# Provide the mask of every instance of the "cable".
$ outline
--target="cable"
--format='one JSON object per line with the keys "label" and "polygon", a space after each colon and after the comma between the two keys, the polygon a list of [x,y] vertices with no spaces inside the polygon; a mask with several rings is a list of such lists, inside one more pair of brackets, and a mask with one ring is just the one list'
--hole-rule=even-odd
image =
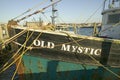
{"label": "cable", "polygon": [[104,28],[106,29],[99,31],[102,32],[103,32],[110,29],[114,27],[117,27],[120,23],[120,22],[117,23],[107,28]]}
{"label": "cable", "polygon": [[49,0],[44,0],[44,1],[38,4],[24,12],[18,16],[12,19],[13,20],[18,18],[19,17],[24,15],[29,12],[33,10],[39,6],[43,4]]}
{"label": "cable", "polygon": [[[22,57],[18,60],[18,64],[16,69],[13,75],[11,80],[14,80],[14,78],[17,72],[22,59]],[[26,46],[27,42],[27,40],[29,37],[29,31],[28,31],[26,39],[24,46]],[[25,47],[23,47],[23,51],[22,52],[26,51],[25,50]]]}
{"label": "cable", "polygon": [[92,15],[83,23],[86,23],[96,14],[98,10],[102,7],[103,3],[102,3]]}
{"label": "cable", "polygon": [[[1,73],[7,69],[12,65],[19,59],[30,49],[31,49],[31,47],[33,43],[31,43],[29,47],[23,52],[22,51],[21,55],[18,56],[12,63],[5,67],[1,70],[0,69],[0,73]],[[40,33],[39,34],[35,39],[38,39],[42,34],[42,32]]]}
{"label": "cable", "polygon": [[[2,73],[4,70],[3,69],[9,64],[9,62],[11,62],[11,59],[13,59],[14,57],[17,56],[20,50],[23,48],[23,46],[19,48],[18,51],[13,55],[12,58],[9,60],[3,65],[3,67],[0,69],[0,73]],[[33,33],[33,31],[27,40],[22,44],[25,45],[27,41],[29,40]],[[3,70],[3,71],[2,71]]]}
{"label": "cable", "polygon": [[[85,54],[88,56],[98,64],[102,66],[103,68],[111,73],[120,79],[120,76],[109,69],[100,63],[93,57],[89,54]],[[80,46],[80,44],[73,38],[67,33],[66,32],[62,32],[64,33],[70,37],[76,44],[76,45]]]}

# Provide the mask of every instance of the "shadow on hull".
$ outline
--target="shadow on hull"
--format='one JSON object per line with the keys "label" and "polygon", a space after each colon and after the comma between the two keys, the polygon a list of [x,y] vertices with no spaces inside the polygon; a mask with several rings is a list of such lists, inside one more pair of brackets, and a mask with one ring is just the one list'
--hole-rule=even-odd
{"label": "shadow on hull", "polygon": [[[40,58],[36,59],[33,60],[34,57],[29,58],[31,57],[29,56],[24,56],[23,59],[24,64],[22,65],[25,67],[21,68],[25,70],[23,71],[26,71],[20,74],[19,75],[19,80],[118,80],[120,79],[116,77],[112,74],[101,67],[96,66],[84,65],[72,63],[57,61]],[[120,69],[118,68],[108,68],[117,74],[120,75]]]}

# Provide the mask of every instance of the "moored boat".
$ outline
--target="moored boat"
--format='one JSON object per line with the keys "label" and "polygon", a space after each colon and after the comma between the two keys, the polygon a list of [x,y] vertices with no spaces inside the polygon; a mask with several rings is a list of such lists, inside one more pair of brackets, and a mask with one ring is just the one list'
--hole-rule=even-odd
{"label": "moored boat", "polygon": [[[17,25],[17,21],[10,21],[8,25],[9,29],[10,36],[13,37],[21,32],[23,32],[21,36],[21,34],[12,41],[12,48],[16,47],[16,44],[18,50],[16,53],[14,59],[16,60],[12,62],[17,62],[16,64],[18,72],[19,78],[20,80],[29,79],[34,80],[38,79],[42,79],[57,80],[55,79],[61,80],[62,78],[60,78],[56,75],[61,75],[59,76],[63,77],[65,71],[66,75],[68,71],[64,70],[66,68],[61,68],[66,64],[68,64],[71,71],[72,72],[73,70],[73,73],[69,74],[71,73],[69,71],[68,76],[70,76],[75,73],[75,74],[79,73],[80,75],[82,70],[81,68],[82,66],[85,70],[85,74],[87,74],[90,72],[94,73],[94,75],[87,75],[89,76],[94,76],[96,77],[96,74],[100,75],[94,79],[101,79],[99,80],[106,79],[111,79],[99,74],[103,73],[99,71],[101,70],[103,68],[115,75],[118,78],[111,78],[112,80],[115,79],[119,79],[120,78],[119,74],[114,74],[108,67],[112,68],[113,67],[117,67],[118,71],[119,70],[120,64],[120,53],[119,55],[120,49],[119,50],[120,44],[120,42],[119,37],[117,31],[113,31],[116,32],[113,36],[108,34],[111,33],[108,28],[116,28],[114,27],[103,27],[106,25],[103,25],[102,30],[98,36],[99,37],[91,37],[78,35],[64,31],[57,31],[49,29],[49,30],[36,29],[32,28],[25,27],[21,27]],[[113,7],[114,8],[108,8],[108,10],[104,10],[103,12],[103,16],[105,15],[107,16],[113,14],[115,15],[113,15],[114,19],[119,17],[115,17],[120,13],[119,10]],[[75,79],[78,80],[83,79],[87,79],[86,76],[81,78],[77,76],[77,78],[75,75]],[[109,19],[113,19],[113,18],[109,18],[103,17],[106,19],[103,19],[103,23]],[[77,65],[79,67],[75,68],[70,67],[72,65],[74,66]],[[97,68],[101,69],[96,71],[98,71],[98,72],[95,73],[96,69]],[[114,23],[116,24],[112,24],[118,26],[118,22]],[[77,69],[81,70],[78,72],[74,71]],[[23,19],[26,18],[27,17],[22,18],[22,19],[18,20],[18,22]],[[104,35],[103,31],[107,31],[104,33],[109,35],[105,35]],[[85,67],[89,65],[89,69]],[[56,67],[61,64],[62,66]],[[70,78],[74,80],[74,77]],[[88,80],[92,80],[91,79],[90,77],[89,78]],[[118,14],[116,15],[114,13],[114,12]],[[19,64],[21,66],[18,68]],[[48,70],[43,70],[46,68]],[[117,30],[119,29],[115,29],[113,30]],[[90,66],[92,66],[91,70]],[[54,66],[53,67],[53,68],[50,67]],[[27,15],[30,16],[32,15]],[[59,62],[62,61],[64,62]],[[52,74],[53,71],[53,76]],[[118,73],[120,72],[115,72]]]}

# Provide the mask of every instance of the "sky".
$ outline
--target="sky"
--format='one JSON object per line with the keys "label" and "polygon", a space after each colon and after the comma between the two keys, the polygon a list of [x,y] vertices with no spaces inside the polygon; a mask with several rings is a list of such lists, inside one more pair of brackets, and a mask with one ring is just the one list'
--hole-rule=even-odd
{"label": "sky", "polygon": [[[56,18],[56,22],[65,23],[76,23],[93,22],[101,22],[102,17],[101,14],[102,8],[102,4],[104,0],[63,0],[56,5],[56,9],[58,10],[57,15],[58,17]],[[30,9],[39,4],[41,4],[41,5],[30,12],[26,14],[27,15],[32,13],[44,7],[45,7],[50,4],[50,0],[0,0],[0,22],[2,22],[6,23],[10,20],[16,17],[29,9]],[[28,20],[29,21],[38,21],[40,17],[44,21],[49,21],[51,20],[50,15],[51,17],[51,7],[49,8],[44,11],[44,15],[39,13],[40,14],[34,15],[30,18],[22,21],[24,22]],[[93,12],[94,14],[96,10],[97,10],[96,14],[93,15]],[[17,20],[25,16],[25,15],[20,17]]]}

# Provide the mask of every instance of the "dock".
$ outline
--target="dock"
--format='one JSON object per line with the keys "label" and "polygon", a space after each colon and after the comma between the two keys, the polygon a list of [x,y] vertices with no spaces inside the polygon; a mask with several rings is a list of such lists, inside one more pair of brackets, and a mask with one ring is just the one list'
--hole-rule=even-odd
{"label": "dock", "polygon": [[97,27],[101,27],[102,24],[101,23],[60,23],[56,25],[58,26],[62,26],[71,27],[69,26],[75,27],[73,26],[82,27],[94,27],[95,24],[96,24]]}

